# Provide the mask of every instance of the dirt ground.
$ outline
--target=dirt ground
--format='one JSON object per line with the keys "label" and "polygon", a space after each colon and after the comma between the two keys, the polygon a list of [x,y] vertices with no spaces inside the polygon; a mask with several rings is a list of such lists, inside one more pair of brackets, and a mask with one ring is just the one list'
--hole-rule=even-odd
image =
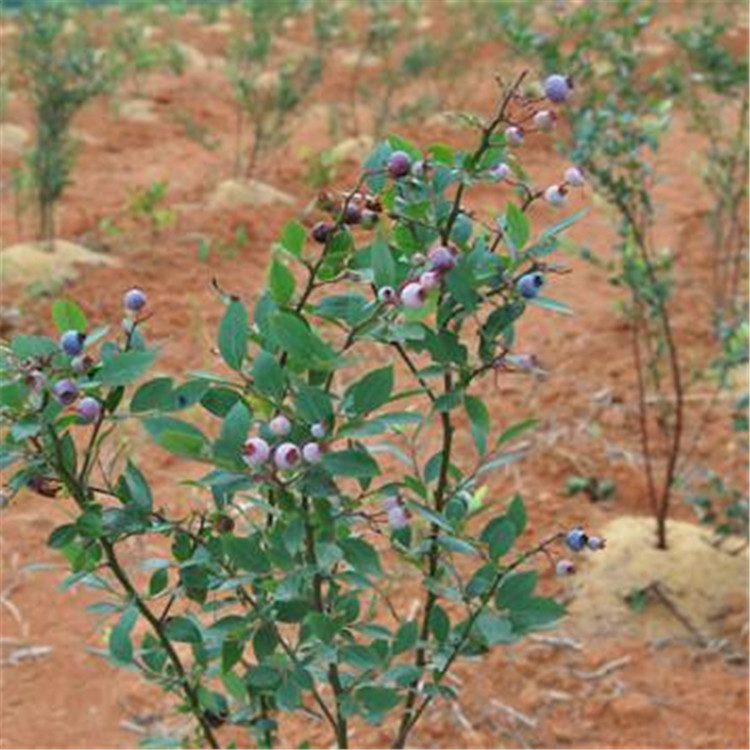
{"label": "dirt ground", "polygon": [[[74,123],[82,145],[73,181],[60,207],[60,236],[117,257],[118,265],[79,268],[78,278],[47,294],[18,283],[4,285],[2,305],[19,309],[13,324],[27,332],[48,332],[50,301],[61,291],[80,302],[90,320],[117,322],[122,290],[137,283],[149,292],[149,336],[163,347],[158,367],[166,373],[214,366],[213,338],[223,307],[211,285],[212,278],[250,303],[263,284],[271,245],[284,222],[303,213],[316,192],[304,182],[303,151],[330,147],[326,104],[337,104],[350,84],[351,69],[333,62],[326,69],[320,95],[295,117],[288,143],[263,161],[256,178],[294,197],[295,205],[221,207],[209,200],[217,185],[231,175],[234,112],[222,67],[194,64],[183,76],[150,75],[143,92],[154,117],[126,119],[108,102],[93,103]],[[574,580],[563,582],[548,573],[543,585],[577,606],[555,631],[494,652],[479,665],[465,661],[455,672],[461,700],[434,705],[412,738],[413,747],[664,747],[727,748],[748,747],[747,570],[745,565],[707,636],[709,645],[698,645],[678,621],[668,636],[653,637],[648,628],[649,609],[639,615],[625,608],[589,613]],[[551,295],[575,308],[575,316],[561,317],[542,310],[526,317],[518,339],[544,363],[546,377],[488,379],[489,406],[498,427],[533,414],[542,417],[528,460],[490,481],[491,492],[502,497],[521,490],[530,508],[527,542],[563,525],[581,523],[598,530],[617,518],[648,512],[638,457],[635,385],[626,330],[605,274],[570,252],[563,259],[573,272],[555,280]],[[66,503],[22,494],[0,515],[0,621],[2,656],[0,711],[0,747],[133,747],[147,731],[164,726],[165,700],[135,674],[113,668],[95,652],[106,644],[103,626],[83,607],[97,598],[85,590],[60,591],[64,571],[57,553],[44,545],[47,535],[71,512]],[[657,240],[676,252],[677,295],[675,325],[690,369],[711,356],[708,285],[710,262],[704,218],[708,205],[698,170],[700,143],[679,110],[659,156]],[[746,450],[728,431],[728,401],[720,400],[701,426],[692,460],[746,484]],[[175,225],[156,237],[121,214],[130,189],[168,179],[168,202],[178,216]],[[478,47],[468,79],[467,109],[487,113],[494,98],[492,76],[498,67],[514,73],[497,44]],[[605,208],[588,189],[572,198],[569,212],[588,204],[591,212],[569,235],[605,258],[611,257],[614,232]],[[2,151],[0,236],[4,247],[33,238],[31,219],[17,223],[8,180],[19,156]],[[157,498],[173,492],[181,466],[134,434],[131,445],[149,473]],[[435,117],[391,128],[420,142],[470,143],[471,134]],[[548,140],[528,144],[524,165],[539,185],[555,180],[565,165]],[[211,60],[225,52],[226,34],[188,19],[179,23],[180,40]],[[574,473],[615,479],[616,499],[597,503],[564,494],[565,480]],[[327,730],[309,717],[287,719],[282,737],[285,746],[326,746]],[[234,256],[214,250],[205,262],[197,256],[200,237],[227,239],[242,225],[249,240]],[[188,136],[179,115],[186,112],[221,144],[212,151]],[[352,745],[376,748],[389,740],[386,729],[358,725]],[[490,215],[508,199],[501,186],[488,186],[475,193],[478,205]],[[691,388],[689,424],[695,430],[711,387],[699,382]],[[8,121],[31,130],[30,112],[21,97],[11,100]],[[340,164],[334,185],[345,189],[358,172],[356,158]],[[401,603],[417,602],[417,586],[400,578],[392,582]],[[114,219],[128,230],[114,238],[101,230],[103,219]],[[694,520],[686,503],[676,502],[673,516],[684,521]],[[535,205],[531,220],[549,220],[553,210]],[[306,29],[292,28],[291,41],[304,43]],[[468,456],[469,438],[459,444]]]}

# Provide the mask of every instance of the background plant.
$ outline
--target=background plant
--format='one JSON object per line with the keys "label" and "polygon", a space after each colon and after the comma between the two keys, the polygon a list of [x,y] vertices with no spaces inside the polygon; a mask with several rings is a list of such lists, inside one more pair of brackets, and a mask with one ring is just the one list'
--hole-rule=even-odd
{"label": "background plant", "polygon": [[[531,562],[564,539],[571,550],[600,549],[604,542],[578,528],[522,544],[527,514],[522,499],[487,498],[486,475],[524,456],[516,438],[535,423],[530,419],[495,429],[480,393],[482,379],[495,372],[524,370],[525,356],[515,353],[515,323],[533,306],[555,310],[563,306],[539,292],[560,268],[548,260],[561,234],[581,213],[534,232],[525,211],[537,200],[550,195],[498,168],[516,160],[504,133],[536,104],[519,93],[524,75],[502,89],[495,114],[475,120],[478,144],[467,152],[436,143],[425,150],[393,135],[375,149],[353,189],[321,206],[330,216],[315,226],[310,237],[296,220],[285,226],[271,263],[267,288],[250,311],[240,296],[217,288],[226,305],[216,340],[224,371],[189,373],[183,383],[162,375],[139,384],[158,356],[143,334],[149,315],[144,291],[132,288],[124,295],[125,319],[120,333],[92,327],[76,303],[59,300],[51,311],[61,339],[21,334],[2,350],[3,469],[13,468],[10,491],[26,486],[46,496],[71,498],[73,514],[48,540],[67,558],[73,572],[65,585],[86,584],[106,596],[93,609],[115,620],[109,639],[109,658],[176,694],[197,723],[196,743],[219,747],[221,726],[243,727],[264,747],[276,742],[279,713],[308,706],[326,720],[338,746],[346,747],[354,716],[377,724],[396,711],[393,747],[403,747],[424,711],[435,699],[454,697],[444,679],[459,657],[474,656],[556,622],[564,610],[556,601],[535,592],[538,575]],[[197,497],[156,498],[134,456],[124,456],[116,438],[126,424],[138,421],[160,447],[184,459]],[[481,221],[467,200],[474,184],[511,178],[519,193],[492,222]],[[397,609],[388,570],[395,559],[417,576],[424,601],[415,616]],[[459,461],[455,448],[460,410],[468,416],[477,454],[470,463]],[[160,552],[146,560],[133,559],[132,538],[146,539]],[[383,477],[377,457],[387,449],[401,466]],[[561,574],[573,570],[570,560],[552,561]],[[405,398],[420,400],[413,410],[400,406]],[[378,362],[363,371],[357,361]]]}
{"label": "background plant", "polygon": [[35,142],[26,159],[27,168],[34,184],[35,198],[39,214],[39,237],[47,242],[48,248],[52,251],[55,232],[54,209],[69,181],[75,158],[75,148],[69,134],[71,122],[79,110],[90,100],[105,90],[110,79],[107,58],[98,55],[84,26],[79,25],[67,34],[64,29],[68,14],[63,4],[46,4],[22,13],[18,51],[19,63],[25,79],[25,88],[33,106],[35,123]]}

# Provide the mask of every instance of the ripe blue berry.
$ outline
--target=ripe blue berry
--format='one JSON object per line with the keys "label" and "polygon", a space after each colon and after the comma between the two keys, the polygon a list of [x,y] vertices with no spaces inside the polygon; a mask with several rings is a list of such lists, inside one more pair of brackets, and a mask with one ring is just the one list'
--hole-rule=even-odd
{"label": "ripe blue berry", "polygon": [[67,354],[73,356],[79,355],[83,350],[86,337],[86,334],[73,330],[68,330],[60,337],[60,348]]}
{"label": "ripe blue berry", "polygon": [[102,411],[101,403],[96,398],[90,397],[84,397],[79,402],[77,406],[77,413],[80,421],[85,424],[89,424],[98,420]]}
{"label": "ripe blue berry", "polygon": [[333,227],[327,222],[322,221],[315,224],[311,232],[312,237],[317,243],[322,244],[326,243]]}
{"label": "ripe blue berry", "polygon": [[576,552],[579,552],[584,549],[588,541],[588,537],[582,527],[575,527],[566,533],[565,542],[570,549]]}
{"label": "ripe blue berry", "polygon": [[555,74],[548,76],[544,83],[545,94],[550,101],[557,103],[563,103],[568,97],[572,88],[572,83],[570,79],[560,74]]}
{"label": "ripe blue berry", "polygon": [[147,299],[145,294],[141,289],[134,287],[126,292],[123,298],[123,304],[126,310],[133,312],[138,312],[146,305]]}
{"label": "ripe blue berry", "polygon": [[66,378],[56,382],[52,388],[52,396],[60,403],[66,406],[72,404],[78,396],[79,389],[76,383],[70,379]]}
{"label": "ripe blue berry", "polygon": [[353,204],[350,203],[345,206],[343,219],[345,223],[351,225],[355,225],[360,223],[362,219],[362,210]]}
{"label": "ripe blue berry", "polygon": [[536,297],[544,284],[544,278],[542,273],[538,272],[532,272],[524,275],[518,280],[517,285],[518,292],[526,299],[531,299]]}
{"label": "ripe blue berry", "polygon": [[412,164],[411,157],[405,152],[400,150],[392,152],[387,161],[387,168],[390,175],[396,179],[403,177],[409,174]]}

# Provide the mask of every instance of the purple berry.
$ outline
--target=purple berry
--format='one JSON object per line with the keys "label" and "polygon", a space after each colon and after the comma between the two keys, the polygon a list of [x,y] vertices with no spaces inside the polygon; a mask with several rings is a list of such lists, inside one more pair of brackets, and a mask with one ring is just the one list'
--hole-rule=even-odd
{"label": "purple berry", "polygon": [[77,406],[77,413],[80,421],[85,424],[89,424],[95,422],[100,418],[102,411],[101,403],[95,398],[91,397],[84,397],[79,402]]}
{"label": "purple berry", "polygon": [[274,456],[274,461],[279,470],[291,470],[299,463],[301,456],[300,450],[294,443],[286,442],[277,447]]}
{"label": "purple berry", "polygon": [[86,338],[86,334],[73,330],[68,330],[60,337],[60,347],[65,353],[71,356],[78,356],[83,350]]}
{"label": "purple berry", "polygon": [[312,436],[318,439],[322,439],[326,434],[326,426],[322,423],[316,423],[311,426],[310,431]]}
{"label": "purple berry", "polygon": [[52,396],[60,403],[66,406],[72,404],[78,396],[79,389],[76,383],[68,378],[57,381],[52,388]]}
{"label": "purple berry", "polygon": [[343,218],[345,223],[351,225],[355,225],[360,223],[362,219],[362,210],[352,203],[348,203],[345,208]]}
{"label": "purple berry", "polygon": [[270,448],[267,442],[261,438],[257,437],[253,437],[246,440],[243,447],[243,459],[249,466],[257,467],[263,464],[268,460],[270,453]]}
{"label": "purple berry", "polygon": [[547,77],[544,83],[544,88],[545,94],[550,101],[557,103],[563,103],[568,97],[572,88],[572,83],[570,79],[560,74],[554,74]]}
{"label": "purple berry", "polygon": [[590,550],[595,551],[603,550],[606,546],[606,540],[600,537],[594,536],[590,536],[587,541],[587,545]]}
{"label": "purple berry", "polygon": [[396,297],[396,292],[392,287],[388,286],[381,287],[378,292],[378,300],[384,303],[389,304],[395,301]]}
{"label": "purple berry", "polygon": [[564,177],[566,183],[571,186],[576,187],[582,187],[585,183],[585,178],[582,170],[576,166],[571,166],[565,170]]}
{"label": "purple berry", "polygon": [[565,542],[570,549],[576,552],[582,551],[586,546],[588,541],[588,537],[582,527],[575,527],[566,533]]}
{"label": "purple berry", "polygon": [[283,415],[279,415],[270,421],[269,426],[272,433],[278,436],[283,436],[287,435],[291,432],[292,426],[288,418]]}
{"label": "purple berry", "polygon": [[401,302],[405,307],[414,308],[418,308],[422,306],[426,297],[426,291],[422,285],[418,283],[413,282],[406,285],[401,292]]}
{"label": "purple berry", "polygon": [[557,576],[566,576],[570,575],[574,573],[576,569],[575,564],[571,560],[567,559],[560,559],[556,564],[555,568]]}
{"label": "purple berry", "polygon": [[334,227],[330,224],[321,220],[312,227],[311,235],[315,242],[322,244],[326,243],[333,228]]}
{"label": "purple berry", "polygon": [[311,464],[317,464],[321,462],[322,458],[322,452],[318,443],[314,442],[309,442],[304,445],[302,449],[302,454],[305,461]]}
{"label": "purple berry", "polygon": [[445,273],[454,268],[456,264],[455,251],[447,246],[439,245],[431,249],[428,257],[430,270]]}
{"label": "purple berry", "polygon": [[536,297],[544,284],[544,276],[539,272],[533,272],[523,275],[517,282],[517,290],[525,299],[532,299]]}
{"label": "purple berry", "polygon": [[123,298],[123,305],[127,311],[138,312],[146,305],[147,299],[145,293],[140,288],[134,287],[126,292]]}
{"label": "purple berry", "polygon": [[389,173],[393,178],[397,179],[408,175],[411,169],[412,163],[411,157],[406,152],[398,150],[393,152],[389,157],[387,161],[387,168]]}

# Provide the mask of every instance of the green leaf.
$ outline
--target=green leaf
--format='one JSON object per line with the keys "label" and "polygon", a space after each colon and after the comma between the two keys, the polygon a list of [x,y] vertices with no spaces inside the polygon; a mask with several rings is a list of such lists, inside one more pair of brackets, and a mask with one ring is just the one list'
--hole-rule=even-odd
{"label": "green leaf", "polygon": [[262,349],[254,359],[252,371],[253,384],[260,392],[273,398],[278,399],[282,397],[286,389],[286,378],[283,371],[275,357],[266,351]]}
{"label": "green leaf", "polygon": [[270,623],[263,623],[256,632],[253,638],[253,647],[256,657],[259,662],[264,660],[273,654],[279,642],[275,627]]}
{"label": "green leaf", "polygon": [[387,402],[390,398],[394,383],[394,368],[390,365],[383,368],[370,372],[360,380],[349,387],[344,396],[346,402],[351,404],[354,415],[363,415],[376,409]]}
{"label": "green leaf", "polygon": [[47,541],[47,544],[54,549],[61,549],[75,540],[78,534],[76,524],[66,524],[58,527],[52,532]]}
{"label": "green leaf", "polygon": [[167,619],[165,630],[167,636],[171,641],[187,643],[202,643],[202,637],[201,632],[196,623],[186,617],[178,616]]}
{"label": "green leaf", "polygon": [[228,536],[223,539],[224,552],[234,565],[243,570],[259,574],[266,573],[270,569],[268,557],[261,547],[259,537],[255,535],[250,537],[244,537]]}
{"label": "green leaf", "polygon": [[490,418],[489,413],[484,403],[478,398],[467,395],[464,399],[464,405],[471,423],[471,430],[480,456],[485,454],[487,447],[487,438],[489,434],[490,426]]}
{"label": "green leaf", "polygon": [[44,336],[37,336],[21,334],[13,337],[11,343],[11,348],[13,352],[19,359],[23,359],[35,357],[45,357],[58,352],[58,344],[51,338]]}
{"label": "green leaf", "polygon": [[546,309],[566,315],[573,315],[573,310],[566,304],[548,297],[540,296],[529,300],[529,303]]}
{"label": "green leaf", "polygon": [[501,454],[485,462],[476,472],[475,476],[478,477],[497,469],[502,468],[525,457],[527,451],[521,450]]}
{"label": "green leaf", "polygon": [[492,646],[498,643],[510,643],[516,640],[516,636],[514,636],[512,623],[510,619],[490,610],[484,610],[477,618],[475,626],[486,640],[488,645]]}
{"label": "green leaf", "polygon": [[529,239],[530,233],[530,224],[527,217],[515,203],[508,203],[506,210],[505,221],[505,233],[504,237],[510,246],[512,251],[517,252],[521,250]]}
{"label": "green leaf", "polygon": [[232,300],[228,305],[219,327],[218,344],[221,355],[229,367],[237,371],[241,370],[247,351],[247,343],[249,327],[248,320],[248,314],[244,304],[237,300]]}
{"label": "green leaf", "polygon": [[296,388],[295,406],[301,418],[309,423],[322,422],[330,423],[333,418],[333,408],[330,396],[321,389],[300,383]]}
{"label": "green leaf", "polygon": [[341,661],[352,666],[358,670],[364,671],[377,668],[381,665],[381,660],[377,652],[372,648],[363,645],[353,644],[341,648],[339,653]]}
{"label": "green leaf", "polygon": [[389,247],[385,237],[379,236],[370,247],[371,255],[371,264],[373,269],[375,284],[379,287],[395,285],[395,278],[396,270],[394,261]]}
{"label": "green leaf", "polygon": [[288,312],[280,312],[271,318],[270,325],[270,330],[275,342],[293,358],[305,365],[306,369],[319,369],[324,365],[330,365],[335,356],[329,346],[321,339],[297,316]]}
{"label": "green leaf", "polygon": [[348,449],[324,454],[322,464],[329,473],[335,476],[344,476],[356,478],[370,478],[378,475],[380,471],[377,462],[368,454],[357,450]]}
{"label": "green leaf", "polygon": [[380,723],[384,715],[398,706],[401,702],[400,694],[396,690],[384,687],[371,685],[366,685],[357,689],[355,693],[355,698],[366,720],[372,723]]}
{"label": "green leaf", "polygon": [[539,420],[534,418],[528,418],[513,425],[504,431],[496,440],[496,447],[498,447],[502,444],[512,440],[524,432],[535,427],[538,424]]}
{"label": "green leaf", "polygon": [[146,513],[151,513],[153,506],[153,499],[151,491],[147,481],[145,477],[132,462],[128,460],[123,477],[131,500],[138,509]]}
{"label": "green leaf", "polygon": [[539,574],[535,571],[523,571],[512,573],[504,577],[497,590],[495,596],[495,600],[496,606],[500,609],[512,608],[524,600],[531,596],[537,584]]}
{"label": "green leaf", "polygon": [[546,627],[555,623],[565,614],[565,608],[553,599],[544,597],[530,597],[524,599],[510,610],[510,617],[516,631],[523,631]]}
{"label": "green leaf", "polygon": [[435,604],[430,612],[429,621],[429,629],[438,641],[445,641],[448,637],[450,633],[450,620],[444,609],[440,605]]}
{"label": "green leaf", "polygon": [[540,241],[556,235],[563,231],[575,223],[587,213],[588,209],[584,208],[565,218],[544,230],[540,236]]}
{"label": "green leaf", "polygon": [[246,681],[250,687],[262,690],[267,690],[275,688],[281,680],[281,676],[277,670],[267,665],[262,665],[258,666],[253,666],[248,669]]}
{"label": "green leaf", "polygon": [[136,413],[152,410],[166,410],[170,408],[172,403],[173,380],[169,377],[159,377],[148,381],[139,386],[132,398],[130,404],[130,408],[131,412]]}
{"label": "green leaf", "polygon": [[491,558],[495,560],[504,555],[512,548],[516,538],[516,528],[512,521],[504,517],[502,517],[491,523],[491,529],[488,533],[489,550]]}
{"label": "green leaf", "polygon": [[378,554],[374,547],[363,539],[355,537],[350,537],[339,542],[344,558],[356,571],[366,575],[381,575],[382,571]]}
{"label": "green leaf", "polygon": [[176,418],[165,416],[154,416],[144,420],[143,424],[154,441],[163,448],[174,454],[194,458],[201,457],[207,446],[207,441],[202,432],[192,425]]}
{"label": "green leaf", "polygon": [[400,626],[394,638],[392,646],[392,654],[395,656],[413,649],[417,642],[419,629],[417,621],[409,621]]}
{"label": "green leaf", "polygon": [[463,390],[454,390],[440,395],[435,401],[433,405],[434,410],[440,412],[448,412],[460,406],[463,401],[464,395]]}
{"label": "green leaf", "polygon": [[281,232],[280,239],[280,243],[287,252],[296,257],[300,257],[306,241],[307,234],[303,225],[294,219],[285,224]]}
{"label": "green leaf", "polygon": [[124,610],[117,623],[111,631],[109,641],[109,651],[113,660],[121,664],[127,665],[131,663],[133,659],[133,648],[130,634],[138,618],[138,611],[133,604]]}
{"label": "green leaf", "polygon": [[271,264],[269,275],[269,289],[272,297],[278,305],[283,306],[287,304],[293,296],[295,287],[295,279],[293,274],[283,262],[276,258],[274,258]]}
{"label": "green leaf", "polygon": [[517,535],[520,535],[525,530],[527,519],[526,510],[522,499],[520,495],[515,495],[508,508],[507,516],[513,523],[516,528]]}
{"label": "green leaf", "polygon": [[349,294],[331,295],[320,300],[314,308],[315,314],[324,318],[343,320],[351,325],[355,325],[364,319],[365,314],[369,308],[370,304],[364,296],[354,293]]}
{"label": "green leaf", "polygon": [[85,333],[87,328],[87,321],[84,313],[77,304],[69,300],[60,299],[55,301],[52,306],[52,317],[57,330],[63,333],[69,330],[73,330],[81,333]]}
{"label": "green leaf", "polygon": [[96,379],[104,385],[115,386],[124,386],[128,385],[146,372],[152,365],[156,357],[156,351],[143,349],[126,351],[115,354],[112,358],[105,360],[97,374]]}
{"label": "green leaf", "polygon": [[154,597],[166,589],[168,585],[168,568],[162,568],[155,571],[152,576],[149,585],[149,596]]}

